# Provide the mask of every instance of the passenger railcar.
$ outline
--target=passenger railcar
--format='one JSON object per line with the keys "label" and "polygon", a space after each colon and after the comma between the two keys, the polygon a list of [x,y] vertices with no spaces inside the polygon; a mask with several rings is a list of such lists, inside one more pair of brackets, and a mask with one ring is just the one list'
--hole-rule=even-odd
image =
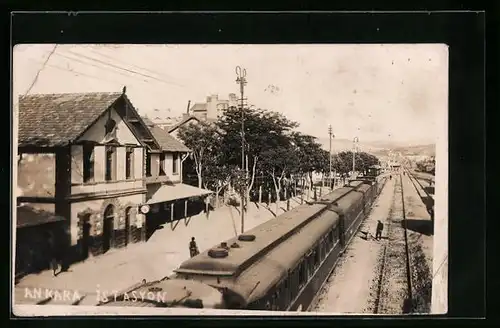
{"label": "passenger railcar", "polygon": [[[207,294],[195,298],[202,307],[222,307],[230,309],[297,310],[307,310],[322,286],[334,268],[337,261],[355,234],[378,194],[379,181],[375,179],[365,179],[351,182],[347,185],[334,191],[315,202],[299,206],[258,226],[244,234],[226,241],[184,262],[169,279],[171,286],[163,282],[156,284],[162,288],[174,288],[173,282],[191,284],[194,289],[206,286],[212,291],[218,291],[219,297],[211,295],[211,301],[206,300]],[[148,288],[158,287],[154,284]]]}

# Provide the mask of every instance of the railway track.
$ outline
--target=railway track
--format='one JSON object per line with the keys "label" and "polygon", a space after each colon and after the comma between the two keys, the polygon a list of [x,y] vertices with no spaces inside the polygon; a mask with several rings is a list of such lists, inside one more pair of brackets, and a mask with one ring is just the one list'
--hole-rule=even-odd
{"label": "railway track", "polygon": [[394,186],[393,202],[389,213],[389,217],[386,224],[386,230],[387,240],[384,245],[382,250],[378,283],[373,310],[375,314],[405,314],[412,313],[413,305],[413,277],[411,259],[408,238],[408,233],[406,217],[408,209],[405,205],[404,187],[402,180],[404,176],[400,174],[395,177],[397,180]]}
{"label": "railway track", "polygon": [[434,197],[433,195],[426,191],[425,187],[424,187],[420,181],[413,173],[408,170],[405,170],[405,171],[408,175],[409,176],[412,183],[416,189],[419,194],[421,198],[428,197],[433,199]]}
{"label": "railway track", "polygon": [[408,170],[405,170],[406,173],[410,179],[410,180],[417,191],[418,194],[425,205],[426,205],[427,211],[431,217],[431,220],[435,219],[434,218],[434,195],[430,194],[422,184],[418,178]]}

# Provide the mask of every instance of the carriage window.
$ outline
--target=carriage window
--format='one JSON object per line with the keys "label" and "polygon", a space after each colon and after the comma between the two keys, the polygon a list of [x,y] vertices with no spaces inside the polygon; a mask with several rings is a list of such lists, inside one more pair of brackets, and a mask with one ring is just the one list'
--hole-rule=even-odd
{"label": "carriage window", "polygon": [[273,311],[276,310],[278,310],[279,291],[277,291],[273,294],[272,298],[272,302],[271,307]]}
{"label": "carriage window", "polygon": [[306,261],[303,261],[300,266],[299,275],[299,288],[303,286],[305,283],[307,279],[307,268]]}
{"label": "carriage window", "polygon": [[333,246],[335,239],[335,229],[334,229],[332,230],[331,230],[329,234],[329,238],[330,242],[332,245]]}
{"label": "carriage window", "polygon": [[283,298],[283,307],[286,308],[291,298],[292,291],[291,290],[289,282],[289,279],[285,279],[285,280],[282,286],[283,290],[283,294],[282,292]]}
{"label": "carriage window", "polygon": [[320,254],[321,251],[319,247],[317,247],[316,251],[314,253],[314,267],[318,267],[321,261]]}

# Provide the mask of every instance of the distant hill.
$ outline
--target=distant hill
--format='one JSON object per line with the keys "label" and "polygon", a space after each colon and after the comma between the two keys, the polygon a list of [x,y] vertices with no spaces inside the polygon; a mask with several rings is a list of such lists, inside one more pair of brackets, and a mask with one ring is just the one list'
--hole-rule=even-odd
{"label": "distant hill", "polygon": [[[435,144],[413,145],[406,145],[400,142],[378,141],[373,142],[360,142],[358,145],[361,151],[367,152],[379,157],[384,157],[388,156],[390,152],[396,153],[400,153],[404,156],[435,156]],[[353,144],[353,140],[333,138],[332,141],[332,152],[348,151],[352,150]],[[318,138],[317,141],[321,144],[325,150],[329,150],[329,138]]]}
{"label": "distant hill", "polygon": [[435,156],[435,144],[428,144],[426,145],[415,145],[403,147],[397,147],[390,149],[383,149],[375,152],[374,155],[379,156],[388,156],[390,151],[394,153],[400,153],[404,156],[424,156],[426,157]]}

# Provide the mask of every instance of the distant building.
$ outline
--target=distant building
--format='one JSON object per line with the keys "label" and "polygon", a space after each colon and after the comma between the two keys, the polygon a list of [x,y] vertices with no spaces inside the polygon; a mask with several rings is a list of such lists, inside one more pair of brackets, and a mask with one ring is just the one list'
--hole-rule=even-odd
{"label": "distant building", "polygon": [[170,112],[170,109],[164,110],[154,109],[152,115],[146,117],[156,126],[166,130],[167,128],[176,124],[180,121],[179,117],[172,116]]}
{"label": "distant building", "polygon": [[235,93],[230,93],[228,99],[219,99],[217,94],[210,95],[206,98],[206,102],[202,103],[196,103],[189,109],[188,113],[190,116],[194,116],[200,119],[216,119],[222,115],[224,109],[238,105],[238,99]]}

